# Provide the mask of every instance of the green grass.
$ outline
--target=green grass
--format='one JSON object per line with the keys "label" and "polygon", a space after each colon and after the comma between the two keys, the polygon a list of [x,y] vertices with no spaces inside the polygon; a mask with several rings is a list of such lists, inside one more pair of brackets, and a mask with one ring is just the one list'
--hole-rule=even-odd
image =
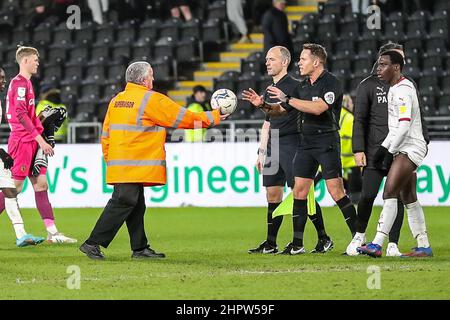
{"label": "green grass", "polygon": [[[78,251],[78,245],[55,245],[43,244],[36,247],[17,248],[13,241],[13,231],[6,214],[0,215],[0,299],[373,299],[450,299],[450,208],[431,208],[425,208],[429,234],[435,257],[425,260],[392,258],[346,257],[341,255],[350,239],[344,220],[337,208],[324,208],[324,217],[327,229],[335,243],[335,249],[323,255],[308,254],[297,256],[249,255],[247,249],[256,245],[265,237],[265,208],[204,208],[148,209],[146,223],[148,236],[154,249],[167,253],[167,259],[144,261],[131,260],[127,230],[123,227],[110,247],[104,251],[108,260],[102,261],[92,261]],[[100,213],[101,209],[58,209],[55,214],[61,231],[82,241],[87,237]],[[45,234],[43,225],[36,210],[23,210],[27,231],[39,235]],[[67,266],[78,265],[81,271],[81,289],[69,290],[66,285],[68,277]],[[367,268],[372,265],[378,266],[381,271],[381,290],[368,290],[367,285],[368,276]],[[405,252],[415,245],[405,220],[399,248]],[[291,239],[292,227],[290,219],[286,219],[281,229],[278,243],[281,247]],[[312,223],[307,223],[305,246],[309,250],[314,247],[316,238]],[[368,238],[372,239],[380,208],[376,208],[369,227]]]}

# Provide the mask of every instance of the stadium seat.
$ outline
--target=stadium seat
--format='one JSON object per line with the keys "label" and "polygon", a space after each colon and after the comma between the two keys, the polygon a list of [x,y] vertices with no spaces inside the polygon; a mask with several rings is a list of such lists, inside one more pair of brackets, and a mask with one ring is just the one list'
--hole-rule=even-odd
{"label": "stadium seat", "polygon": [[447,75],[442,78],[442,83],[441,88],[442,86],[442,91],[443,95],[450,95],[450,75]]}
{"label": "stadium seat", "polygon": [[75,47],[70,49],[68,53],[69,55],[68,61],[66,61],[66,66],[85,64],[89,59],[90,54],[89,56],[90,51],[88,46],[86,45],[78,45]]}
{"label": "stadium seat", "polygon": [[426,44],[425,45],[426,49],[426,53],[429,55],[443,55],[447,53],[447,51],[446,40],[441,38],[433,38],[435,39],[430,39],[426,40]]}
{"label": "stadium seat", "polygon": [[257,93],[260,90],[257,86],[257,80],[256,80],[259,73],[253,72],[248,72],[250,73],[245,73],[238,77],[237,82],[236,90],[236,94],[239,98],[243,90],[247,90],[252,87]]}
{"label": "stadium seat", "polygon": [[180,32],[180,28],[182,24],[181,20],[177,18],[171,18],[173,19],[169,19],[161,24],[158,28],[159,36],[161,38],[165,38],[169,37],[175,40],[176,42],[179,38]]}
{"label": "stadium seat", "polygon": [[[110,85],[115,85],[118,83],[122,82],[125,78],[126,64],[117,64],[113,65],[109,65],[107,70],[107,80],[104,82]],[[106,94],[105,92],[104,97]]]}
{"label": "stadium seat", "polygon": [[370,73],[372,69],[373,65],[373,60],[368,58],[358,58],[353,60],[353,72],[355,76],[360,77],[368,76]]}
{"label": "stadium seat", "polygon": [[136,21],[134,20],[128,20],[119,26],[117,30],[117,38],[115,42],[115,45],[123,46],[133,44],[135,40],[136,36]]}
{"label": "stadium seat", "polygon": [[132,48],[129,44],[119,43],[118,43],[111,48],[112,56],[112,60],[116,63],[122,63],[127,64],[130,59],[131,59],[132,55]]}
{"label": "stadium seat", "polygon": [[149,45],[142,45],[140,42],[133,47],[133,51],[132,60],[136,61],[139,60],[150,61],[153,56],[152,51],[152,47]]}
{"label": "stadium seat", "polygon": [[411,39],[406,39],[404,43],[403,44],[406,57],[407,57],[413,54],[416,55],[423,55],[423,47],[422,40],[419,38],[409,38]]}
{"label": "stadium seat", "polygon": [[104,102],[109,103],[111,99],[121,91],[123,90],[123,87],[121,83],[120,82],[116,83],[109,84],[104,87],[102,99],[101,97],[100,101]]}
{"label": "stadium seat", "polygon": [[204,23],[202,27],[203,31],[203,42],[220,43],[223,41],[224,37],[224,30],[223,25],[220,20],[216,18],[217,19],[210,19],[205,23]]}
{"label": "stadium seat", "polygon": [[435,68],[439,70],[442,70],[443,68],[443,62],[441,56],[425,56],[422,58],[423,64],[423,70]]}
{"label": "stadium seat", "polygon": [[156,42],[156,40],[158,37],[158,31],[157,27],[162,24],[161,20],[157,19],[148,19],[141,24],[139,28],[138,27],[139,31],[137,42],[136,40],[136,45],[141,44],[139,45],[147,44],[152,42]]}
{"label": "stadium seat", "polygon": [[330,15],[335,15],[339,17],[343,14],[343,7],[341,3],[342,2],[337,2],[329,1],[331,2],[319,3],[318,11],[322,13],[321,14],[325,16]]}
{"label": "stadium seat", "polygon": [[115,42],[115,24],[111,22],[111,23],[106,24],[104,25],[98,26],[95,33],[96,33],[96,38],[95,45],[101,46],[104,45],[110,45]]}
{"label": "stadium seat", "polygon": [[4,64],[2,67],[5,72],[6,79],[11,79],[17,75],[19,71],[18,65],[16,63],[12,62],[13,63]]}
{"label": "stadium seat", "polygon": [[44,84],[48,85],[52,85],[59,84],[63,74],[63,70],[62,65],[54,63],[50,63],[52,64],[47,64],[42,68],[40,69],[44,69],[44,78],[40,81],[41,86]]}
{"label": "stadium seat", "polygon": [[54,27],[55,26],[48,22],[44,22],[37,26],[34,31],[33,36],[33,44],[36,45],[43,46],[47,46],[52,43],[52,31]]}
{"label": "stadium seat", "polygon": [[72,30],[68,29],[66,25],[66,22],[62,22],[57,28],[55,28],[53,36],[53,45],[56,46],[64,47],[68,47],[72,44],[72,40],[73,34]]}
{"label": "stadium seat", "polygon": [[105,68],[104,66],[100,64],[101,65],[92,65],[88,67],[87,67],[86,71],[85,76],[82,82],[83,85],[88,84],[95,84],[104,83],[105,79],[106,79],[105,74]]}
{"label": "stadium seat", "polygon": [[342,39],[351,39],[353,40],[358,38],[360,34],[359,29],[359,25],[358,21],[350,21],[348,22],[343,22],[340,26],[340,30],[339,37]]}
{"label": "stadium seat", "polygon": [[11,31],[6,28],[2,28],[1,30],[0,28],[0,53],[2,53],[2,49],[5,48],[10,45],[10,37]]}
{"label": "stadium seat", "polygon": [[187,63],[185,62],[194,63],[200,61],[199,52],[199,41],[194,37],[186,38],[178,42],[175,46],[175,57],[178,63],[183,63]]}
{"label": "stadium seat", "polygon": [[218,0],[209,5],[208,10],[208,20],[211,19],[227,20],[226,2],[222,0]]}
{"label": "stadium seat", "polygon": [[180,30],[181,35],[181,39],[188,39],[192,37],[196,38],[197,39],[202,39],[202,35],[201,24],[199,19],[193,19],[181,25]]}
{"label": "stadium seat", "polygon": [[419,67],[415,67],[410,65],[406,65],[403,70],[403,73],[408,76],[416,80],[420,78],[421,74],[420,68]]}
{"label": "stadium seat", "polygon": [[352,68],[351,67],[351,61],[350,59],[345,57],[343,58],[332,57],[329,60],[330,67],[328,68],[334,72],[338,72],[338,70],[345,70],[348,72],[350,72]]}
{"label": "stadium seat", "polygon": [[419,81],[418,86],[420,94],[427,95],[434,95],[440,92],[440,90],[438,86],[438,78],[435,76],[424,76],[419,79]]}
{"label": "stadium seat", "polygon": [[[443,18],[437,18],[433,17],[433,18],[430,22],[430,24],[428,36],[431,38],[444,38],[444,39],[448,37],[448,22],[447,17]],[[445,14],[447,14],[446,10],[445,12],[444,10]]]}
{"label": "stadium seat", "polygon": [[259,90],[255,92],[257,92],[262,95],[269,86],[272,85],[273,81],[271,77],[267,75],[264,75],[260,77],[257,82],[257,86]]}
{"label": "stadium seat", "polygon": [[15,7],[8,7],[0,11],[0,27],[3,28],[7,28],[9,29],[14,27],[16,23],[16,12],[14,8]]}
{"label": "stadium seat", "polygon": [[254,72],[259,75],[261,75],[263,72],[260,61],[256,61],[248,60],[241,59],[241,73],[247,73]]}
{"label": "stadium seat", "polygon": [[349,58],[354,58],[356,54],[355,53],[355,46],[354,41],[350,38],[341,38],[337,40],[336,40],[333,45],[334,49],[334,56],[336,59]]}
{"label": "stadium seat", "polygon": [[357,53],[358,57],[363,58],[369,58],[374,59],[378,50],[378,46],[376,41],[370,40],[364,40],[360,39],[357,43],[357,48],[358,46]]}
{"label": "stadium seat", "polygon": [[170,57],[168,56],[157,56],[157,58],[153,61],[152,62],[152,67],[154,71],[154,75],[155,81],[169,82],[169,81],[173,80],[172,65],[172,61]]}
{"label": "stadium seat", "polygon": [[74,40],[73,42],[78,45],[87,45],[93,43],[95,39],[95,27],[93,23],[94,22],[89,21],[87,22],[83,22],[81,25],[81,29],[75,30],[74,33]]}
{"label": "stadium seat", "polygon": [[[101,86],[95,83],[89,83],[87,84],[83,84],[80,89],[80,95],[78,101],[79,103],[83,103],[90,104],[95,103],[99,101],[101,97]],[[80,112],[79,107],[78,105],[77,108],[77,113]]]}
{"label": "stadium seat", "polygon": [[240,75],[240,73],[236,71],[227,71],[229,72],[225,72],[219,76],[219,78],[214,79],[214,90],[224,88],[232,90],[234,93],[235,89],[236,91],[237,81]]}
{"label": "stadium seat", "polygon": [[97,113],[98,121],[102,123],[103,123],[106,115],[106,113],[108,109],[109,104],[109,100],[108,102],[102,102],[97,105]]}
{"label": "stadium seat", "polygon": [[99,46],[93,46],[92,49],[91,54],[91,58],[88,63],[88,65],[92,65],[103,64],[109,61],[109,54],[110,48],[106,45],[101,45]]}
{"label": "stadium seat", "polygon": [[22,27],[18,27],[20,28],[15,28],[12,32],[11,42],[10,42],[12,46],[28,44],[31,42],[31,36],[29,30],[26,29]]}
{"label": "stadium seat", "polygon": [[154,49],[154,53],[155,57],[167,56],[172,57],[174,54],[174,50],[177,42],[176,39],[170,37],[166,37],[164,38],[160,38],[155,44]]}
{"label": "stadium seat", "polygon": [[74,107],[76,105],[78,94],[78,87],[75,85],[63,85],[60,90],[61,103],[63,103],[66,107],[69,114],[69,117],[73,117],[75,116],[75,112]]}
{"label": "stadium seat", "polygon": [[338,35],[337,26],[335,22],[333,21],[322,21],[318,23],[317,35],[317,39],[320,40],[330,40],[332,41],[336,39]]}
{"label": "stadium seat", "polygon": [[65,62],[67,57],[66,50],[64,47],[56,46],[50,46],[48,52],[48,57],[49,61],[59,63]]}

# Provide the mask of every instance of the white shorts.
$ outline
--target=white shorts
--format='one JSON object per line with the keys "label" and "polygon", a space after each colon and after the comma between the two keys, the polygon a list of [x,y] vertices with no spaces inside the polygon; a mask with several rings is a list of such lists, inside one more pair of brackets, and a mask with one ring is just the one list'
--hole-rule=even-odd
{"label": "white shorts", "polygon": [[7,188],[13,188],[15,189],[16,187],[12,178],[11,171],[9,170],[4,169],[4,165],[2,161],[0,159],[0,189]]}
{"label": "white shorts", "polygon": [[428,151],[428,148],[426,143],[421,141],[414,141],[414,143],[412,142],[407,142],[403,143],[399,149],[399,153],[401,153],[406,154],[411,161],[418,167],[420,166],[424,159]]}

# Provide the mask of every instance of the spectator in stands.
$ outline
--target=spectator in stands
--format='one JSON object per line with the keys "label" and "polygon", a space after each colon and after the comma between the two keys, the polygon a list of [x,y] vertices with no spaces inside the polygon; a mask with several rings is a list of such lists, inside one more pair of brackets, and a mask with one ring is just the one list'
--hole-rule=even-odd
{"label": "spectator in stands", "polygon": [[352,10],[353,13],[361,13],[365,14],[367,13],[367,9],[369,5],[369,0],[351,0]]}
{"label": "spectator in stands", "polygon": [[58,23],[65,20],[67,17],[66,11],[68,6],[73,4],[77,4],[80,2],[76,0],[33,0],[29,1],[24,1],[24,9],[26,13],[27,17],[26,21],[29,26],[33,27],[37,25],[47,19],[48,17],[53,16],[55,17]]}
{"label": "spectator in stands", "polygon": [[[187,109],[195,113],[207,111],[211,111],[212,109],[208,101],[206,100],[207,96],[207,91],[205,87],[201,85],[198,85],[193,88],[193,93],[188,104]],[[205,141],[206,135],[206,129],[198,128],[200,129],[193,129],[185,130],[185,142],[194,142]]]}
{"label": "spectator in stands", "polygon": [[109,6],[109,0],[87,0],[87,2],[92,14],[93,21],[100,25],[107,21],[107,14]]}
{"label": "spectator in stands", "polygon": [[172,17],[176,18],[180,18],[180,10],[183,15],[183,16],[186,21],[190,21],[192,18],[192,14],[189,6],[187,1],[183,0],[167,0],[170,10]]}
{"label": "spectator in stands", "polygon": [[[41,89],[41,93],[39,98],[39,102],[36,108],[36,115],[39,115],[40,112],[44,110],[46,106],[50,106],[52,108],[56,108],[61,107],[67,110],[66,106],[61,103],[60,90],[53,87],[43,86]],[[68,118],[66,118],[64,122],[61,126],[55,133],[54,138],[56,142],[67,142],[67,138]]]}
{"label": "spectator in stands", "polygon": [[264,51],[266,55],[268,51],[271,47],[278,46],[285,46],[293,55],[293,46],[291,37],[288,30],[288,21],[287,16],[284,11],[286,4],[286,0],[273,0],[273,4],[272,8],[266,11],[262,18],[262,27],[264,35]]}
{"label": "spectator in stands", "polygon": [[241,35],[241,40],[240,38],[239,43],[247,43],[252,42],[248,34],[248,30],[244,16],[243,9],[243,0],[227,0],[226,2],[227,16],[230,21],[236,26],[238,30]]}
{"label": "spectator in stands", "polygon": [[262,32],[261,27],[261,23],[262,17],[266,11],[270,9],[272,6],[272,0],[254,0],[251,9],[254,26],[253,32]]}

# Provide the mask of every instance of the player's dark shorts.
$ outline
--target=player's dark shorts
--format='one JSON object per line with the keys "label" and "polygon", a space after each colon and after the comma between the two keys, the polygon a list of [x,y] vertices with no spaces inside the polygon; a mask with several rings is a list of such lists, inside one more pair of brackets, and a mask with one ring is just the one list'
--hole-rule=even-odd
{"label": "player's dark shorts", "polygon": [[279,153],[277,157],[272,151],[271,142],[269,145],[268,152],[263,172],[263,186],[267,187],[274,186],[284,186],[287,184],[292,189],[294,185],[293,166],[293,161],[299,142],[299,138],[298,134],[290,135],[279,137]]}
{"label": "player's dark shorts", "polygon": [[342,166],[340,156],[340,142],[338,132],[331,132],[314,135],[303,135],[293,162],[293,171],[294,177],[299,177],[311,179],[315,178],[319,165],[321,166],[322,175],[325,180],[340,177],[342,177]]}

